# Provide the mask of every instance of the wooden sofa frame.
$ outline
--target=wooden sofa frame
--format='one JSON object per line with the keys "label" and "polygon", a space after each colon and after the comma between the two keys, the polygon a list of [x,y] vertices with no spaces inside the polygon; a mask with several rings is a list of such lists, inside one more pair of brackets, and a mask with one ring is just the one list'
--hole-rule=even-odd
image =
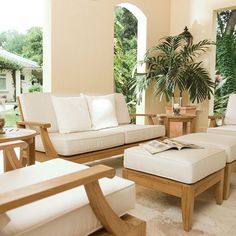
{"label": "wooden sofa frame", "polygon": [[[225,171],[224,184],[224,192],[223,196],[224,200],[227,200],[229,198],[230,194],[230,188],[231,178],[231,174],[236,171],[236,160],[230,163],[226,163]],[[221,115],[211,115],[207,117],[211,120],[210,121],[209,127],[217,127],[217,120],[220,119],[222,120],[222,125],[224,125],[224,122],[225,116],[220,114]]]}
{"label": "wooden sofa frame", "polygon": [[[112,178],[115,176],[115,169],[102,165],[98,165],[90,168],[41,182],[0,194],[0,214],[10,210],[59,193],[79,186],[84,185],[84,187],[92,209],[104,228],[91,235],[99,235],[134,236],[146,236],[146,223],[134,217],[127,214],[121,218],[117,216],[107,202],[100,187],[98,180],[105,177]],[[14,148],[19,147],[21,148],[28,144],[22,141],[15,141],[17,142],[5,143],[0,143],[0,150],[8,151],[8,159],[15,160],[15,155]],[[18,165],[16,169],[23,167]]]}
{"label": "wooden sofa frame", "polygon": [[[45,152],[46,153],[37,151],[36,154],[36,160],[41,161],[43,161],[55,158],[60,156],[62,158],[75,162],[80,163],[84,163],[93,161],[117,155],[119,155],[123,154],[125,149],[134,146],[135,146],[142,142],[140,142],[132,143],[106,149],[90,152],[80,154],[71,156],[61,156],[57,153],[50,139],[49,134],[47,129],[51,127],[51,123],[41,123],[33,121],[25,121],[24,119],[24,115],[22,110],[21,103],[19,97],[17,99],[19,106],[20,113],[22,121],[17,122],[17,127],[19,128],[23,128],[30,127],[39,130],[44,148]],[[140,116],[145,117],[149,125],[154,125],[154,121],[156,117],[156,114],[130,114],[131,117],[135,117]]]}
{"label": "wooden sofa frame", "polygon": [[183,223],[183,227],[185,231],[191,231],[192,222],[194,207],[194,199],[200,194],[212,186],[216,185],[216,204],[222,204],[223,200],[223,191],[224,173],[224,169],[218,171],[197,182],[193,184],[187,184],[176,181],[155,175],[146,173],[140,171],[132,170],[124,167],[123,172],[123,177],[143,186],[165,193],[181,198],[182,217]]}

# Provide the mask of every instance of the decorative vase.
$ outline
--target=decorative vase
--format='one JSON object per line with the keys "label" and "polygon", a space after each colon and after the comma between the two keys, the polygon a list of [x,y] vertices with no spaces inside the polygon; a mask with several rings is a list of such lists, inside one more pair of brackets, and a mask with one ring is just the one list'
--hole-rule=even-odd
{"label": "decorative vase", "polygon": [[4,134],[5,132],[3,128],[5,124],[5,119],[1,117],[0,120],[0,134]]}
{"label": "decorative vase", "polygon": [[182,97],[176,98],[172,97],[172,111],[174,115],[180,115],[180,111],[181,107]]}

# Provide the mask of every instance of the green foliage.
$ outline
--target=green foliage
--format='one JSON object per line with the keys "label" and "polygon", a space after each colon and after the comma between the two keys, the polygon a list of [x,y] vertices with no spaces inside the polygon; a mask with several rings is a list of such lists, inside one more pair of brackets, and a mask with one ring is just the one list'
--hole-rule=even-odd
{"label": "green foliage", "polygon": [[8,60],[0,56],[0,70],[5,70],[3,69],[12,70],[18,70],[23,68],[17,63],[10,60]]}
{"label": "green foliage", "polygon": [[114,40],[114,77],[116,92],[122,93],[126,96],[126,100],[129,106],[130,111],[133,112],[136,106],[136,98],[134,90],[131,86],[133,83],[132,73],[132,69],[137,61],[137,36],[136,38],[137,32],[137,21],[135,17],[127,9],[120,7],[116,7],[115,12],[115,17]]}
{"label": "green foliage", "polygon": [[217,30],[216,53],[216,68],[217,74],[222,77],[223,81],[220,85],[216,86],[214,102],[214,113],[223,113],[226,108],[229,94],[236,92],[236,36],[235,38],[236,30],[231,30],[230,32],[226,31],[228,24],[232,24],[231,29],[235,27],[236,22],[230,21],[231,17],[236,10],[229,10],[227,11],[223,11],[217,14]]}
{"label": "green foliage", "polygon": [[31,93],[36,92],[42,92],[42,86],[39,84],[35,84],[33,85],[29,88],[29,92]]}
{"label": "green foliage", "polygon": [[174,95],[177,88],[180,92],[180,97],[184,91],[188,92],[191,102],[197,101],[198,103],[210,98],[210,97],[213,92],[214,84],[211,79],[207,70],[203,67],[202,62],[198,62],[196,59],[204,53],[213,43],[207,40],[203,40],[195,44],[188,46],[187,42],[183,35],[176,36],[169,36],[162,39],[157,46],[152,47],[148,50],[142,63],[146,63],[147,72],[141,75],[135,72],[135,77],[137,78],[137,82],[135,83],[136,91],[140,99],[143,91],[154,81],[155,91],[156,95],[160,94],[162,99],[164,95],[168,102]]}
{"label": "green foliage", "polygon": [[14,30],[10,31],[2,32],[0,35],[0,46],[4,49],[8,51],[37,62],[40,65],[42,65],[43,57],[42,33],[42,29],[39,27],[33,27],[28,30],[26,34],[22,34]]}

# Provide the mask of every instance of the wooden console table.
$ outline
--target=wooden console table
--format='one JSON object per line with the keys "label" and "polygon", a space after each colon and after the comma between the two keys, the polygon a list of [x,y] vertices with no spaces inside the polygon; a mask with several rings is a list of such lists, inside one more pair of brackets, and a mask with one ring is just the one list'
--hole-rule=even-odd
{"label": "wooden console table", "polygon": [[195,131],[195,125],[196,115],[190,115],[184,114],[180,115],[166,114],[159,114],[161,115],[157,115],[159,119],[159,123],[163,125],[164,123],[166,130],[166,136],[169,137],[170,137],[170,131],[171,133],[170,127],[170,123],[173,122],[182,122],[183,124],[182,135],[187,134],[187,127],[188,121],[190,124],[190,133],[196,132]]}
{"label": "wooden console table", "polygon": [[[4,134],[0,134],[0,143],[15,141],[20,140],[24,141],[28,144],[27,149],[24,155],[24,158],[28,161],[24,161],[25,163],[25,165],[31,165],[35,164],[35,141],[36,131],[34,130],[29,129],[9,128],[4,128],[5,132]],[[6,157],[6,153],[5,152],[3,156],[4,158],[4,171],[9,171],[15,169],[15,165],[17,163],[13,163],[19,161],[17,159],[13,160],[13,162],[12,164],[10,159]]]}

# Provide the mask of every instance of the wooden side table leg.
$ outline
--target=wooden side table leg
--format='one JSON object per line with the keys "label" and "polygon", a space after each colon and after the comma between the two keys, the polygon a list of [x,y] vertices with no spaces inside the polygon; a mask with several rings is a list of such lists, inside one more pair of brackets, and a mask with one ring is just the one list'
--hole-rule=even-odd
{"label": "wooden side table leg", "polygon": [[170,137],[170,119],[168,118],[167,117],[165,121],[167,122],[165,122],[166,130],[166,136],[169,137]]}
{"label": "wooden side table leg", "polygon": [[3,160],[4,164],[4,172],[10,171],[14,169],[11,164],[7,156],[7,155],[6,151],[3,151],[3,158],[4,162]]}
{"label": "wooden side table leg", "polygon": [[187,122],[183,121],[183,135],[187,134]]}
{"label": "wooden side table leg", "polygon": [[28,140],[25,141],[27,142],[29,146],[29,150],[28,155],[29,155],[28,159],[28,163],[26,164],[30,165],[34,165],[35,163],[35,139],[34,137]]}
{"label": "wooden side table leg", "polygon": [[195,126],[196,123],[196,119],[194,118],[190,123],[190,133],[194,133],[195,131],[196,126],[195,128],[196,124]]}

